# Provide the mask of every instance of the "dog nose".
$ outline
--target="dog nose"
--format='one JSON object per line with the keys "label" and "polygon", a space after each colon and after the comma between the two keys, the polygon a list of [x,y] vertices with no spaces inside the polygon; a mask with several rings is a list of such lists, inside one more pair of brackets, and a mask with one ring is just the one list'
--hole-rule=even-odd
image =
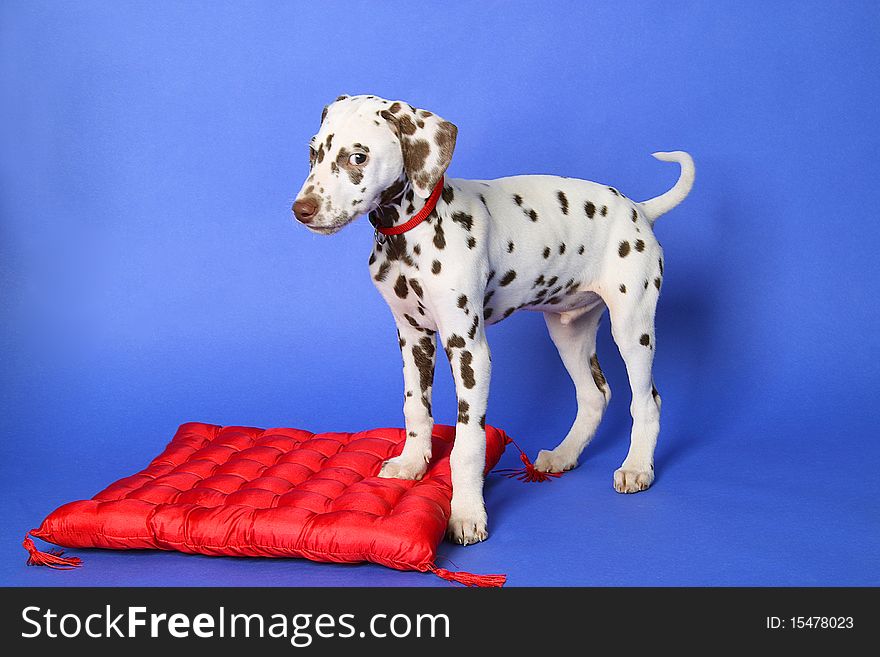
{"label": "dog nose", "polygon": [[292,210],[297,219],[304,224],[309,224],[318,212],[319,206],[319,200],[313,196],[306,196],[306,197],[296,200],[292,206]]}

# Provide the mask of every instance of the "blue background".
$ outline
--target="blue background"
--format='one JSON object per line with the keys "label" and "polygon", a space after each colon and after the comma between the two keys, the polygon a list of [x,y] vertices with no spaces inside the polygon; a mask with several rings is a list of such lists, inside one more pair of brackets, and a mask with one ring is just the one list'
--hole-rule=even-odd
{"label": "blue background", "polygon": [[[494,476],[486,483],[491,539],[475,547],[440,546],[441,565],[478,572],[506,572],[512,585],[880,585],[878,478],[878,248],[880,11],[876,2],[308,3],[6,2],[0,6],[0,322],[0,492],[0,583],[23,585],[449,585],[428,575],[293,560],[225,559],[154,553],[80,552],[86,567],[67,573],[25,567],[22,535],[62,502],[91,496],[111,481],[142,468],[185,420],[347,431],[403,423],[400,364],[391,315],[371,283],[365,266],[373,237],[365,219],[332,238],[313,236],[293,221],[288,209],[307,172],[307,140],[317,129],[322,106],[341,93],[372,93],[429,109],[460,126],[450,176],[484,178],[524,173],[566,174],[612,184],[637,200],[657,195],[673,185],[678,167],[650,159],[652,150],[688,149],[697,160],[697,183],[689,199],[655,226],[666,253],[667,273],[659,309],[655,379],[665,401],[654,488],[625,497],[612,490],[612,474],[628,449],[629,389],[605,319],[598,350],[615,396],[599,432],[578,469],[547,485],[527,485]],[[575,415],[574,391],[538,314],[522,313],[489,331],[494,365],[489,421],[511,433],[531,455],[557,444]],[[448,369],[440,356],[435,397],[437,421],[455,421],[455,404]],[[511,449],[501,465],[519,464]]]}

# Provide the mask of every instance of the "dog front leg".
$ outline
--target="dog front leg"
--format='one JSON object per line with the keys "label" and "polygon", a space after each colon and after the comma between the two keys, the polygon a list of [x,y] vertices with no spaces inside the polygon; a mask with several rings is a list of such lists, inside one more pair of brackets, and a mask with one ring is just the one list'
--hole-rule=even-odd
{"label": "dog front leg", "polygon": [[[451,541],[466,545],[484,540],[488,537],[487,518],[483,497],[483,484],[486,456],[486,443],[485,422],[491,371],[491,360],[482,320],[482,307],[466,308],[467,314],[460,322],[441,327],[441,333],[453,372],[458,402],[458,413],[455,442],[450,459],[453,493],[447,535]],[[482,299],[482,294],[473,297]]]}
{"label": "dog front leg", "polygon": [[431,410],[431,399],[436,353],[434,332],[424,329],[418,329],[406,323],[398,323],[398,336],[403,359],[403,371],[405,387],[404,412],[407,435],[404,447],[400,455],[385,462],[378,476],[385,478],[392,478],[420,480],[423,476],[431,457],[433,421]]}

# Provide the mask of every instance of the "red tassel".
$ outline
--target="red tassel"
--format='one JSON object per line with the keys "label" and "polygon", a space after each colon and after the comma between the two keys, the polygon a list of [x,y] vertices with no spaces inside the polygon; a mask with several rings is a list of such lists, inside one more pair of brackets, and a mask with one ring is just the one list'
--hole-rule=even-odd
{"label": "red tassel", "polygon": [[429,569],[432,573],[445,580],[462,584],[468,587],[502,587],[506,582],[507,576],[503,574],[481,575],[463,571],[451,571],[431,565]]}
{"label": "red tassel", "polygon": [[48,552],[44,552],[37,549],[28,532],[22,544],[29,554],[27,562],[27,566],[47,566],[54,569],[63,570],[68,570],[79,567],[83,564],[79,557],[62,557],[63,549],[53,548]]}
{"label": "red tassel", "polygon": [[537,470],[524,451],[512,439],[507,437],[520,453],[520,458],[525,467],[517,469],[512,468],[495,470],[494,472],[509,478],[514,478],[526,483],[542,482],[549,481],[553,478],[558,478],[562,476],[562,472],[549,473]]}

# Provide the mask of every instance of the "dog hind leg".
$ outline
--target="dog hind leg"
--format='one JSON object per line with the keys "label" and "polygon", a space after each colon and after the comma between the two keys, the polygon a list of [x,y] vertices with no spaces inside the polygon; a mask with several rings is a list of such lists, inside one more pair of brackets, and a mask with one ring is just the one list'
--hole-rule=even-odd
{"label": "dog hind leg", "polygon": [[614,489],[621,493],[630,493],[642,491],[650,487],[654,479],[654,453],[659,432],[660,399],[653,384],[652,369],[656,343],[654,325],[655,313],[659,289],[658,285],[646,288],[642,294],[629,296],[626,302],[616,303],[610,307],[612,326],[612,334],[625,363],[632,393],[632,400],[630,408],[633,421],[629,451],[621,466],[614,474]]}
{"label": "dog hind leg", "polygon": [[576,418],[565,438],[552,450],[540,450],[534,466],[542,472],[561,472],[575,467],[582,452],[592,439],[612,394],[599,366],[596,354],[596,334],[601,317],[607,307],[601,305],[567,322],[556,313],[544,313],[550,335],[575,386],[578,406]]}

